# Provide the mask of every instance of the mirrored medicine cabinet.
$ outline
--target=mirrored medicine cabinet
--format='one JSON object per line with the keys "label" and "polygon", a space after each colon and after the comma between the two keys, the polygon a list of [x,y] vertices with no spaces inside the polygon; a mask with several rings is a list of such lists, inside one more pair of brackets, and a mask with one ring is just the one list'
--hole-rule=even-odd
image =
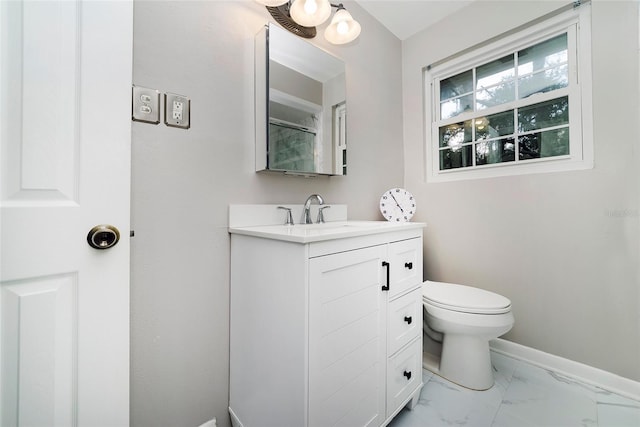
{"label": "mirrored medicine cabinet", "polygon": [[255,48],[256,171],[272,171],[304,176],[327,175],[345,175],[347,170],[346,159],[346,98],[345,66],[343,61],[275,25],[270,23],[256,35]]}

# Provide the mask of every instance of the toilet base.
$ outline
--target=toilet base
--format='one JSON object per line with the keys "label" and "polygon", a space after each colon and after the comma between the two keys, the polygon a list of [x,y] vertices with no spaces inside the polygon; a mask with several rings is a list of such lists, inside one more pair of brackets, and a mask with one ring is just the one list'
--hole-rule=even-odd
{"label": "toilet base", "polygon": [[465,335],[445,334],[442,346],[442,354],[438,355],[428,352],[423,352],[423,367],[429,371],[463,387],[475,390],[486,390],[492,387],[494,383],[493,369],[491,363],[489,345],[487,338],[470,337]]}
{"label": "toilet base", "polygon": [[491,388],[494,383],[493,371],[490,358],[490,353],[488,339],[482,336],[478,337],[465,335],[445,334],[443,342],[443,349],[440,367],[440,374],[451,381],[471,389],[478,390],[485,390]]}

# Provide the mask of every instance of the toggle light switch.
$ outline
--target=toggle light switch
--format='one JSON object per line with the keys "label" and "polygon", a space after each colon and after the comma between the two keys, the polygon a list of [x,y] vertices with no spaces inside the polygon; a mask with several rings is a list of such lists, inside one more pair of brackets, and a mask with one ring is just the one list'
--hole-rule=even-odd
{"label": "toggle light switch", "polygon": [[160,122],[160,94],[158,90],[143,87],[134,85],[132,89],[132,120],[148,123],[157,124]]}
{"label": "toggle light switch", "polygon": [[166,93],[164,98],[165,116],[165,124],[168,126],[186,129],[190,128],[190,99],[181,95]]}

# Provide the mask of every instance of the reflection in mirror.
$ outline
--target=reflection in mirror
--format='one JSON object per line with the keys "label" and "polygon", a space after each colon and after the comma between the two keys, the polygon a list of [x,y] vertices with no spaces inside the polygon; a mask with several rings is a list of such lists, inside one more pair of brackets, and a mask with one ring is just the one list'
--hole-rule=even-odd
{"label": "reflection in mirror", "polygon": [[343,62],[324,51],[270,23],[256,37],[256,171],[265,170],[304,175],[346,175],[346,116],[345,67]]}

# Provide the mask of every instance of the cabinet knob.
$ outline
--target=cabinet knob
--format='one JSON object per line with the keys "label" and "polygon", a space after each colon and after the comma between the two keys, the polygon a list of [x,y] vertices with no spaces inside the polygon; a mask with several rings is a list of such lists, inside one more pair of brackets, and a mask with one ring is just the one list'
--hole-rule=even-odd
{"label": "cabinet knob", "polygon": [[410,325],[412,322],[412,317],[410,316],[405,316],[404,319],[404,321],[408,323]]}
{"label": "cabinet knob", "polygon": [[405,268],[409,269],[410,271],[413,267],[413,263],[412,262],[409,262],[405,263]]}
{"label": "cabinet knob", "polygon": [[412,374],[409,370],[409,373],[408,371],[404,371],[403,376],[405,376],[409,381],[411,378]]}

